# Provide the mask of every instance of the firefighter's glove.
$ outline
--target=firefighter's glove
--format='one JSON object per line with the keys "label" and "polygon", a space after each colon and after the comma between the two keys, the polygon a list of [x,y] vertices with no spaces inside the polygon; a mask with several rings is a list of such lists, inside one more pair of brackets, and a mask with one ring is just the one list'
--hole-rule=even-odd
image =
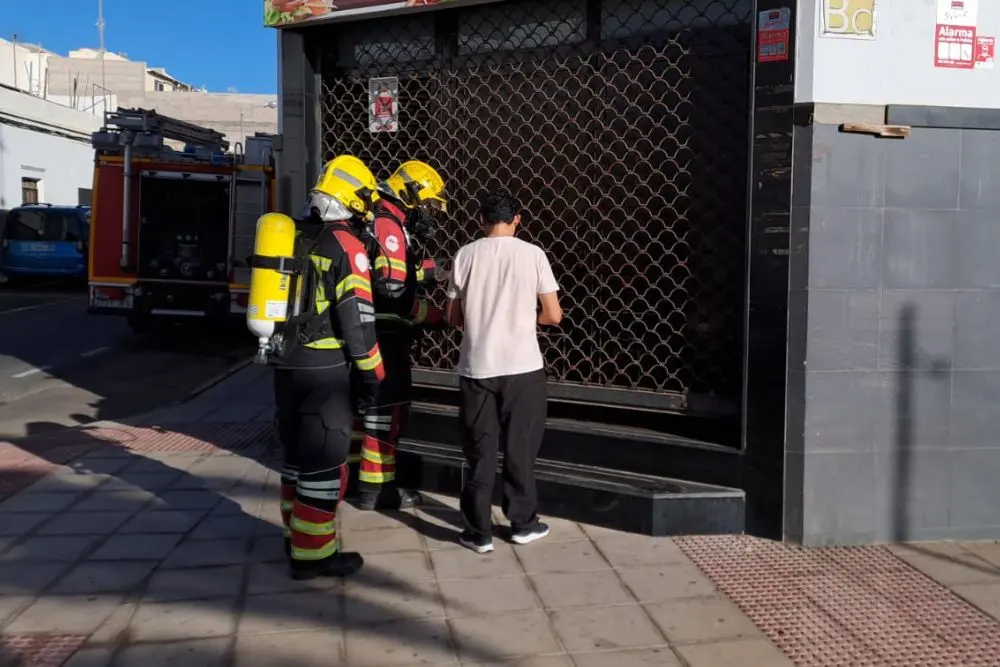
{"label": "firefighter's glove", "polygon": [[380,382],[374,379],[368,380],[367,379],[359,383],[360,385],[357,389],[357,397],[356,410],[358,416],[363,416],[376,402]]}

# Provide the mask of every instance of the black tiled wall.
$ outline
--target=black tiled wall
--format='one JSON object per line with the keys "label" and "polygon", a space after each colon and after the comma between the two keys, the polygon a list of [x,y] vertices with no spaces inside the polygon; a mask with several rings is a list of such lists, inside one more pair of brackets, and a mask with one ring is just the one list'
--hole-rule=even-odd
{"label": "black tiled wall", "polygon": [[790,278],[785,477],[785,536],[811,544],[959,538],[1000,538],[1000,131],[914,128],[909,139],[891,140],[841,133],[835,125],[797,126],[793,179],[793,234]]}
{"label": "black tiled wall", "polygon": [[[744,373],[744,485],[747,495],[747,533],[778,539],[782,533],[782,498],[785,430],[783,421],[786,399],[786,358],[785,343],[788,339],[790,217],[792,189],[792,168],[795,136],[793,132],[795,62],[789,61],[754,64],[753,106],[749,201],[746,332],[747,338]],[[785,0],[756,0],[756,11],[765,11],[789,5]]]}

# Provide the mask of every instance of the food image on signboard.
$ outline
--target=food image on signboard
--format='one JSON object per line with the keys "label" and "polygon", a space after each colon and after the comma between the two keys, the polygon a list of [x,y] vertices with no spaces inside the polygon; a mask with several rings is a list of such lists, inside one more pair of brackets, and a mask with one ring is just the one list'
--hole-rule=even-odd
{"label": "food image on signboard", "polygon": [[333,0],[265,0],[265,25],[277,25],[292,23],[327,14],[336,9]]}
{"label": "food image on signboard", "polygon": [[418,7],[438,4],[441,0],[281,0],[265,0],[265,12],[264,21],[267,26],[277,26],[300,22],[325,16],[339,11],[367,9],[384,9]]}

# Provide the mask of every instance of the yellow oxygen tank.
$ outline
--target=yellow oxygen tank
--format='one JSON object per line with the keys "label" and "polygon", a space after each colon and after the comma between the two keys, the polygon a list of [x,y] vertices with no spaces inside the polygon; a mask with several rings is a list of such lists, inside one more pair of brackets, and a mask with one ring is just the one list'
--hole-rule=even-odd
{"label": "yellow oxygen tank", "polygon": [[261,216],[257,223],[247,314],[247,326],[251,333],[257,337],[259,345],[257,362],[266,362],[271,340],[279,324],[285,322],[289,314],[290,290],[293,283],[292,275],[278,270],[278,262],[283,258],[291,262],[295,252],[296,226],[291,217],[280,213],[272,212]]}

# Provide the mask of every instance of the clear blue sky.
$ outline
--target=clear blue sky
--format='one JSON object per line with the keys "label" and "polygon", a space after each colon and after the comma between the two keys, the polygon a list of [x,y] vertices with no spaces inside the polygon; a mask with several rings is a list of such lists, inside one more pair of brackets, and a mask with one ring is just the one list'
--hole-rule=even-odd
{"label": "clear blue sky", "polygon": [[[276,93],[276,30],[263,27],[263,0],[104,0],[106,48],[110,51],[127,54],[129,59],[147,62],[150,67],[163,67],[174,77],[196,86],[205,85],[211,92],[224,92],[232,86],[242,93]],[[10,40],[16,32],[19,41],[37,43],[50,50],[65,55],[69,49],[99,46],[97,23],[98,0],[48,0],[44,2],[0,0],[3,4],[0,37]]]}

